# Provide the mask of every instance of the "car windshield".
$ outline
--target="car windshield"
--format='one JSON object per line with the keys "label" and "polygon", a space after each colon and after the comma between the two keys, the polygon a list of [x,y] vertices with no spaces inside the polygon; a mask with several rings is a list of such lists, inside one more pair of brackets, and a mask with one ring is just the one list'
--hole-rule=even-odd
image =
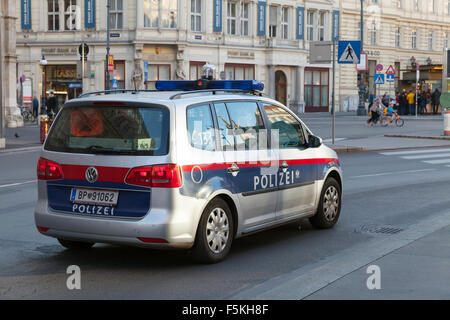
{"label": "car windshield", "polygon": [[89,106],[87,107],[67,107],[62,110],[51,130],[45,144],[45,149],[51,151],[75,153],[102,154],[147,155],[159,156],[168,154],[169,138],[169,110],[164,107],[157,107],[107,106]]}

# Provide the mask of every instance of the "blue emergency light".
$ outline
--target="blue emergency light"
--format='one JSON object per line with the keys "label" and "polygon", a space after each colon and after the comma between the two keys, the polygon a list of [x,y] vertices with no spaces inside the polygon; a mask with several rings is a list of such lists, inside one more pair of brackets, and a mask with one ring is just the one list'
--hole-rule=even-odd
{"label": "blue emergency light", "polygon": [[199,79],[201,80],[190,81],[184,80],[166,81],[160,80],[156,82],[155,86],[157,90],[164,91],[191,91],[198,90],[215,89],[219,90],[221,89],[228,90],[257,91],[264,91],[264,83],[260,81],[254,80],[213,80]]}

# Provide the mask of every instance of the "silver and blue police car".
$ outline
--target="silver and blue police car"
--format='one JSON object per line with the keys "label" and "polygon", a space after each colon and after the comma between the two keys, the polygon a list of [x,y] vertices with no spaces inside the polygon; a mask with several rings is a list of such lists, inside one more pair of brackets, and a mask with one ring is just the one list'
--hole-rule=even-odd
{"label": "silver and blue police car", "polygon": [[198,81],[160,81],[156,83],[157,91],[107,91],[88,94],[67,102],[59,113],[46,140],[37,166],[38,186],[38,200],[35,210],[35,220],[38,231],[45,235],[56,238],[65,248],[90,248],[96,243],[114,243],[150,247],[190,248],[199,261],[210,263],[221,261],[229,252],[234,239],[259,231],[306,218],[317,228],[331,228],[339,218],[342,196],[342,177],[339,160],[335,152],[323,144],[321,139],[313,135],[304,123],[285,106],[274,100],[262,96],[263,84],[257,81],[220,81],[203,79]]}

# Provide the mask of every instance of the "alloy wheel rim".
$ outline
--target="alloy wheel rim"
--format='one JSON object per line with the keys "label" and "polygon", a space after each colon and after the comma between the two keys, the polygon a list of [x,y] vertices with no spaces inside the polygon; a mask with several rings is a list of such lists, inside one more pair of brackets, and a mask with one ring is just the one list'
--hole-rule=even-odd
{"label": "alloy wheel rim", "polygon": [[225,248],[228,242],[229,234],[229,222],[226,213],[223,209],[219,208],[214,208],[211,212],[208,217],[206,227],[206,239],[209,247],[211,251],[217,254],[222,252]]}
{"label": "alloy wheel rim", "polygon": [[333,186],[329,186],[326,191],[324,195],[323,206],[323,210],[325,218],[327,221],[332,222],[336,217],[338,213],[339,205],[339,195],[337,189]]}

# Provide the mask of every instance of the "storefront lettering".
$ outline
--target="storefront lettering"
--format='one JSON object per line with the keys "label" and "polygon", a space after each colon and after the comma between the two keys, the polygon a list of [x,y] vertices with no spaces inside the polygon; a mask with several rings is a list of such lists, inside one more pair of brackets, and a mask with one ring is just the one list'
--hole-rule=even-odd
{"label": "storefront lettering", "polygon": [[42,48],[41,51],[43,55],[77,55],[77,48],[75,47],[71,48]]}

